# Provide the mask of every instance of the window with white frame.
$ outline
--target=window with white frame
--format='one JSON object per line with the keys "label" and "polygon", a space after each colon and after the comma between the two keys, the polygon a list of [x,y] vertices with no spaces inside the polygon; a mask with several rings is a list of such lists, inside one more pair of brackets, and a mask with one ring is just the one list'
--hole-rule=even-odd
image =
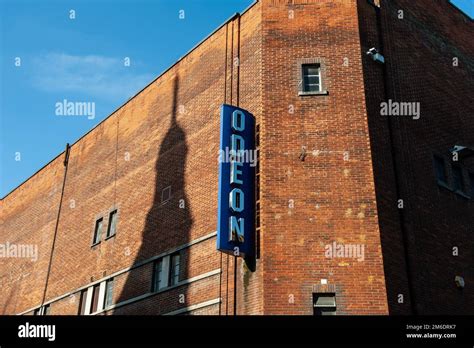
{"label": "window with white frame", "polygon": [[315,64],[302,64],[302,92],[306,93],[309,92],[321,92],[322,88],[321,87],[321,67],[319,63]]}
{"label": "window with white frame", "polygon": [[159,259],[154,262],[152,285],[152,291],[155,292],[168,287],[178,284],[180,280],[181,258],[180,252],[177,252],[170,255],[167,255]]}
{"label": "window with white frame", "polygon": [[88,315],[98,313],[112,306],[113,302],[114,277],[106,280],[82,290],[80,294],[80,298],[78,312],[79,315]]}

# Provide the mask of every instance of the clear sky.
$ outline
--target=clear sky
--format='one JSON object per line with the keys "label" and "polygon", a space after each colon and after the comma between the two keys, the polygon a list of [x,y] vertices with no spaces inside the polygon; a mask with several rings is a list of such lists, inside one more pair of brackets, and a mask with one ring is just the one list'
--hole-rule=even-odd
{"label": "clear sky", "polygon": [[[35,0],[0,0],[0,197],[4,196],[65,149],[65,143],[72,143],[106,117],[183,55],[197,43],[236,12],[241,12],[251,4],[252,0]],[[66,100],[76,102],[95,102],[95,117],[81,116],[56,116],[56,103]],[[474,0],[453,0],[468,13],[474,17]],[[130,66],[124,66],[126,56],[130,59]]]}
{"label": "clear sky", "polygon": [[[43,0],[0,0],[1,35],[0,40],[0,114],[1,118],[0,137],[0,197],[4,196],[65,149],[65,143],[72,143],[110,114],[130,97],[140,90],[211,32],[236,12],[243,12],[254,0],[97,0],[93,1]],[[95,118],[91,119],[86,116],[56,116],[56,103],[64,101],[95,102]],[[125,66],[125,57],[130,57],[130,67]],[[21,58],[21,66],[16,66],[16,57]],[[70,19],[71,9],[75,11],[75,19]]]}

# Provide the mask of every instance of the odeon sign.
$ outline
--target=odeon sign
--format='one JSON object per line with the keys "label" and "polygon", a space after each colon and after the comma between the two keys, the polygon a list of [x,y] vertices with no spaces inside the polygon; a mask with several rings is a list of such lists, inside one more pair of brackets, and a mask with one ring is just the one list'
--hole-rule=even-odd
{"label": "odeon sign", "polygon": [[221,108],[220,147],[221,153],[232,153],[230,162],[220,157],[219,164],[218,217],[217,228],[217,249],[223,252],[242,257],[250,257],[254,255],[255,207],[255,164],[250,163],[248,153],[254,152],[255,121],[254,116],[247,111],[237,107],[224,104]]}

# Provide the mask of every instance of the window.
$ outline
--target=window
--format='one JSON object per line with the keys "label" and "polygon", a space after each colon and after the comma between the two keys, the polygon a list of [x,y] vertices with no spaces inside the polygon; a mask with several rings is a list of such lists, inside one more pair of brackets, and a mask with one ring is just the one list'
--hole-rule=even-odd
{"label": "window", "polygon": [[179,282],[180,270],[180,255],[181,254],[177,253],[171,256],[170,278],[170,285],[174,285],[178,283]]}
{"label": "window", "polygon": [[158,260],[154,263],[154,267],[153,278],[154,276],[153,285],[153,291],[157,291],[162,288],[163,288],[164,281],[163,276],[164,275],[163,268],[163,258]]}
{"label": "window", "polygon": [[106,281],[105,300],[105,308],[107,308],[111,306],[113,302],[113,295],[114,279],[112,278]]}
{"label": "window", "polygon": [[103,218],[99,218],[96,222],[94,231],[93,244],[94,245],[100,243],[102,231],[103,223]]}
{"label": "window", "polygon": [[51,311],[51,308],[49,303],[47,306],[46,304],[43,308],[43,315],[50,315]]}
{"label": "window", "polygon": [[117,210],[115,210],[111,212],[109,216],[109,223],[107,233],[107,237],[110,237],[115,235],[116,234],[117,216]]}
{"label": "window", "polygon": [[81,291],[79,306],[79,315],[88,315],[97,313],[107,309],[112,306],[113,300],[114,278],[110,278],[108,279]]}
{"label": "window", "polygon": [[42,315],[49,315],[51,313],[50,308],[50,304],[48,304],[41,307],[40,307],[34,310],[33,315],[37,316]]}
{"label": "window", "polygon": [[457,165],[453,165],[452,167],[453,177],[453,188],[455,191],[464,192],[463,176],[462,169],[461,167]]}
{"label": "window", "polygon": [[92,301],[90,313],[93,313],[97,311],[98,309],[99,299],[100,285],[98,284],[93,287]]}
{"label": "window", "polygon": [[152,286],[152,291],[156,292],[162,289],[178,284],[180,280],[181,256],[179,252],[173,253],[175,254],[165,256],[157,260],[154,264]]}
{"label": "window", "polygon": [[167,201],[171,198],[171,186],[168,186],[162,190],[162,195],[161,199],[162,203],[163,203]]}
{"label": "window", "polygon": [[336,315],[336,302],[335,293],[317,293],[313,295],[314,315]]}
{"label": "window", "polygon": [[79,307],[79,315],[85,315],[86,313],[87,294],[88,290],[86,289],[81,291]]}
{"label": "window", "polygon": [[444,184],[447,185],[447,178],[444,159],[438,156],[435,156],[434,159],[435,168],[436,176],[438,183]]}
{"label": "window", "polygon": [[302,64],[302,92],[321,92],[321,73],[320,64]]}

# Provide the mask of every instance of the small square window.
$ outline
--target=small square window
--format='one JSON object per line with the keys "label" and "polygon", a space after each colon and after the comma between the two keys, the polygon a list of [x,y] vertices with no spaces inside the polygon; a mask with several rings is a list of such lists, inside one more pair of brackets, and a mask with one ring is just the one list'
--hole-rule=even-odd
{"label": "small square window", "polygon": [[314,315],[336,315],[336,298],[335,293],[314,293],[313,296],[313,309]]}
{"label": "small square window", "polygon": [[434,156],[434,161],[436,177],[438,182],[442,184],[447,185],[447,179],[445,163],[445,159],[439,156]]}
{"label": "small square window", "polygon": [[168,201],[171,197],[171,186],[168,186],[162,190],[162,194],[161,201],[163,203]]}
{"label": "small square window", "polygon": [[94,231],[93,244],[94,245],[100,243],[101,239],[102,230],[103,224],[103,218],[99,218],[96,222]]}
{"label": "small square window", "polygon": [[107,232],[107,237],[110,237],[115,235],[116,233],[117,217],[117,210],[115,210],[111,212],[109,216],[109,222]]}
{"label": "small square window", "polygon": [[302,92],[321,92],[321,73],[320,64],[302,64]]}

